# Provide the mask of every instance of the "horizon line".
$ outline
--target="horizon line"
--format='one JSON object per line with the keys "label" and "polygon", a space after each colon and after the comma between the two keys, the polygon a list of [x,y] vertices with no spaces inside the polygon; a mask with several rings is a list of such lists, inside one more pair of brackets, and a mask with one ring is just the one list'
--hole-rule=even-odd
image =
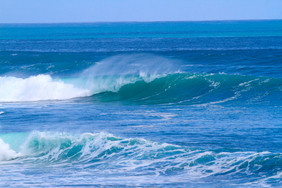
{"label": "horizon line", "polygon": [[82,24],[107,23],[155,23],[174,22],[222,22],[243,21],[282,21],[282,19],[229,19],[224,20],[218,19],[216,20],[184,20],[166,21],[93,21],[85,22],[87,21],[77,22],[39,22],[12,22],[2,23],[0,22],[1,25],[8,24]]}

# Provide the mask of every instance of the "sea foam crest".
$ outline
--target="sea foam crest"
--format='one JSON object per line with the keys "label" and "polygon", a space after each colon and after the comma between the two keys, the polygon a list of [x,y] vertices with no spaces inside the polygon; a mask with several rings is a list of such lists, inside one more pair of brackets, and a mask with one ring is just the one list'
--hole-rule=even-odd
{"label": "sea foam crest", "polygon": [[0,161],[4,161],[13,159],[18,157],[22,155],[21,154],[14,151],[15,150],[10,149],[10,148],[9,144],[5,143],[1,138],[0,140]]}
{"label": "sea foam crest", "polygon": [[0,77],[0,102],[28,101],[49,100],[67,99],[76,97],[87,96],[89,91],[84,89],[80,89],[70,84],[65,83],[59,80],[52,79],[50,75],[38,75],[36,76],[32,76],[28,78],[4,77]]}

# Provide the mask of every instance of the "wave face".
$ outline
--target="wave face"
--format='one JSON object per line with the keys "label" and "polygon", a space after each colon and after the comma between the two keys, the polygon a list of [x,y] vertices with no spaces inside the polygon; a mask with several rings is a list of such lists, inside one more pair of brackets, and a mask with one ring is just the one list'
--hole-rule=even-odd
{"label": "wave face", "polygon": [[87,168],[90,172],[94,171],[100,174],[106,174],[114,176],[118,174],[134,176],[158,176],[168,178],[168,181],[179,181],[182,177],[182,181],[193,180],[211,177],[219,177],[232,175],[234,179],[251,178],[253,182],[270,180],[273,182],[279,182],[279,176],[276,176],[282,164],[282,154],[275,154],[268,152],[233,152],[221,150],[213,151],[198,149],[191,149],[184,147],[164,143],[162,144],[138,138],[122,138],[106,133],[87,133],[75,135],[66,133],[38,132],[34,132],[27,135],[21,135],[26,139],[20,145],[18,153],[10,149],[9,145],[0,140],[1,147],[0,154],[2,161],[31,163],[36,162],[45,166],[56,166],[60,165],[67,166],[71,165],[74,171],[77,168]]}
{"label": "wave face", "polygon": [[104,102],[120,101],[127,102],[131,102],[143,104],[199,104],[208,103],[213,104],[231,101],[240,101],[256,103],[267,102],[273,100],[282,101],[280,96],[282,81],[280,78],[268,78],[249,76],[221,74],[194,74],[181,71],[180,62],[156,56],[143,54],[130,56],[124,55],[116,56],[109,58],[97,63],[91,67],[74,76],[66,78],[53,78],[49,75],[39,75],[26,78],[6,77],[0,77],[0,102],[36,101],[43,100],[62,100],[81,97],[86,97],[93,96],[86,100]]}

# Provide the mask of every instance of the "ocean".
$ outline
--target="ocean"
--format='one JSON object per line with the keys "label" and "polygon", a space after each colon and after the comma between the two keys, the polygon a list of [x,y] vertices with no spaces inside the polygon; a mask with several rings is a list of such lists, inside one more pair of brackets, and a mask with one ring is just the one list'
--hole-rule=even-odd
{"label": "ocean", "polygon": [[76,187],[80,186],[101,187],[261,187],[282,186],[282,30],[282,20],[271,20],[267,21],[227,21],[193,22],[109,23],[54,24],[0,24],[0,187]]}

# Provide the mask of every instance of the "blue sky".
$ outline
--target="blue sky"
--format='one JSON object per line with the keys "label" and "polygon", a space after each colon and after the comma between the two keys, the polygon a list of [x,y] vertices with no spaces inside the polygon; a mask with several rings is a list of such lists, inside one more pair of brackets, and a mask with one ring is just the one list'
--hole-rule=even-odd
{"label": "blue sky", "polygon": [[67,22],[91,22],[122,21],[187,21],[210,20],[230,20],[253,19],[282,19],[282,0],[0,0],[0,23],[44,23]]}

